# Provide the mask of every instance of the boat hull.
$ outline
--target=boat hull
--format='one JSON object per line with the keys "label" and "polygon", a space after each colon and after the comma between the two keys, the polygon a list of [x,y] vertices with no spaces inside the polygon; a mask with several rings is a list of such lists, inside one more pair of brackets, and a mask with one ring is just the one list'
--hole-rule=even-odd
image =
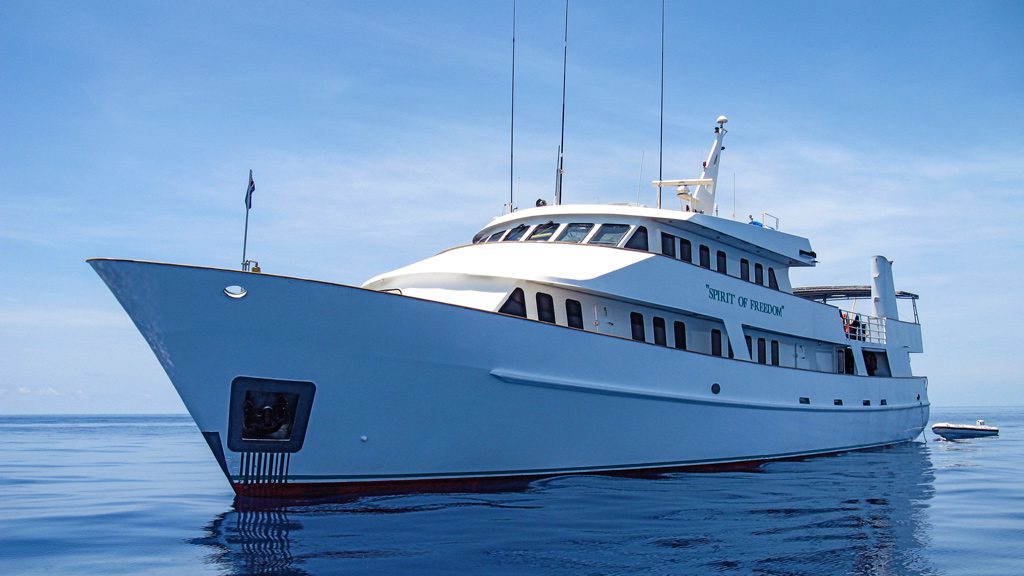
{"label": "boat hull", "polygon": [[[879,446],[915,439],[928,421],[927,381],[923,378],[870,378],[791,369],[709,356],[463,307],[331,283],[218,269],[120,260],[90,260],[152,348],[237,493],[245,495],[311,496],[396,490],[474,488],[567,473],[636,473],[757,462]],[[275,395],[288,414],[305,411],[288,424],[288,434],[302,433],[301,442],[283,441],[240,430],[251,423],[243,403],[271,403]],[[237,299],[224,293],[227,286],[243,286],[246,296]]]}
{"label": "boat hull", "polygon": [[932,432],[948,440],[955,440],[982,437],[998,436],[998,429],[994,427],[984,426],[958,425],[952,424],[937,424],[932,426]]}

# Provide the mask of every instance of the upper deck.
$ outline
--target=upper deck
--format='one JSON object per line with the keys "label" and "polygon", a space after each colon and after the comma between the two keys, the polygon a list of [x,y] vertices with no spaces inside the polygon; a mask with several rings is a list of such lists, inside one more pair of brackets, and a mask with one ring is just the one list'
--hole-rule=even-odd
{"label": "upper deck", "polygon": [[[510,230],[520,225],[532,226],[550,223],[559,225],[541,241],[559,241],[559,236],[569,224],[587,223],[596,225],[618,223],[647,227],[651,245],[659,246],[659,233],[673,234],[681,231],[738,249],[742,252],[768,259],[785,266],[815,266],[816,258],[808,239],[769,228],[700,213],[627,205],[584,205],[545,206],[521,210],[495,218],[474,236],[473,242],[497,241],[503,238],[494,238],[495,233]],[[519,240],[528,240],[530,235],[524,234]],[[588,238],[574,241],[585,243]]]}

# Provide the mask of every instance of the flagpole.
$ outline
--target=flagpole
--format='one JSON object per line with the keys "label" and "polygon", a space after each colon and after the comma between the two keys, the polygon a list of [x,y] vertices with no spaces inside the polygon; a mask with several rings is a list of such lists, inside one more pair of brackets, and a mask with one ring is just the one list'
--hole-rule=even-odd
{"label": "flagpole", "polygon": [[243,243],[243,249],[242,268],[243,272],[248,270],[248,263],[246,259],[247,241],[247,232],[248,226],[249,212],[250,208],[248,206],[246,209],[245,225],[245,229]]}
{"label": "flagpole", "polygon": [[250,170],[249,178],[246,191],[245,202],[246,210],[245,227],[243,241],[243,248],[242,271],[249,271],[249,263],[247,259],[247,238],[249,214],[252,203],[252,195],[255,190],[255,187],[252,170]]}

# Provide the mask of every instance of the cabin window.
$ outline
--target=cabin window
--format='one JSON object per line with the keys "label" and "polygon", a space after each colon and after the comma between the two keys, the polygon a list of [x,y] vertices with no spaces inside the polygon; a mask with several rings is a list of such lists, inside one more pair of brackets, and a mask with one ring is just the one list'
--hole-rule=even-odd
{"label": "cabin window", "polygon": [[764,285],[764,272],[763,265],[759,263],[755,263],[755,283],[760,285]]}
{"label": "cabin window", "polygon": [[537,226],[527,240],[530,241],[548,241],[553,235],[559,226],[559,223],[550,222]]}
{"label": "cabin window", "polygon": [[502,236],[507,230],[501,230],[490,235],[484,242],[495,242],[500,240]]}
{"label": "cabin window", "polygon": [[536,295],[536,299],[538,319],[542,322],[551,323],[555,323],[555,315],[553,299],[551,295],[539,292]]}
{"label": "cabin window", "polygon": [[504,239],[504,241],[516,241],[521,239],[526,232],[529,226],[522,224],[510,230],[508,234]]}
{"label": "cabin window", "polygon": [[661,240],[662,244],[661,251],[662,254],[676,259],[677,254],[676,249],[676,243],[677,237],[663,232],[661,235]]}
{"label": "cabin window", "polygon": [[748,349],[748,355],[752,358],[753,358],[753,354],[752,337],[748,335],[746,336],[745,337],[746,346]]}
{"label": "cabin window", "polygon": [[603,224],[588,243],[593,244],[611,246],[617,246],[631,226],[622,224]]}
{"label": "cabin window", "polygon": [[645,335],[644,318],[642,314],[634,312],[630,314],[631,330],[632,340],[645,341]]}
{"label": "cabin window", "polygon": [[566,311],[567,323],[569,327],[577,329],[584,329],[582,310],[582,307],[579,301],[572,299],[566,299]]}
{"label": "cabin window", "polygon": [[749,281],[750,277],[749,260],[745,259],[740,259],[740,278],[745,281]]}
{"label": "cabin window", "polygon": [[780,346],[779,341],[775,340],[771,340],[771,365],[776,366],[780,366]]}
{"label": "cabin window", "polygon": [[727,352],[729,360],[734,358],[734,352],[731,344],[731,340],[727,342]]}
{"label": "cabin window", "polygon": [[882,376],[887,377],[891,376],[891,372],[886,351],[881,351],[863,350],[863,355],[868,376]]}
{"label": "cabin window", "polygon": [[701,267],[710,269],[710,250],[708,246],[704,245],[699,245],[699,262]]}
{"label": "cabin window", "polygon": [[770,267],[768,269],[768,274],[769,288],[777,290],[779,289],[777,279],[774,268]]}
{"label": "cabin window", "polygon": [[624,247],[630,249],[648,251],[649,247],[648,240],[648,233],[646,227],[642,226],[638,226],[629,240]]}
{"label": "cabin window", "polygon": [[881,399],[880,404],[880,405],[884,406],[887,405],[887,399]]}
{"label": "cabin window", "polygon": [[692,246],[690,240],[680,238],[680,259],[688,263],[692,263]]}
{"label": "cabin window", "polygon": [[526,317],[525,297],[522,288],[516,288],[510,295],[499,311],[501,313],[512,315],[524,318]]}
{"label": "cabin window", "polygon": [[763,338],[758,338],[757,343],[757,362],[760,364],[766,364],[766,340]]}
{"label": "cabin window", "polygon": [[871,406],[871,401],[866,399],[862,401],[862,405],[865,406]]}
{"label": "cabin window", "polygon": [[843,373],[850,375],[853,375],[855,372],[855,367],[854,356],[853,351],[851,347],[845,347],[843,354]]}
{"label": "cabin window", "polygon": [[654,344],[662,346],[667,346],[666,327],[664,318],[658,317],[653,317],[653,326]]}
{"label": "cabin window", "polygon": [[716,256],[716,268],[719,273],[727,274],[727,256],[724,251],[718,250]]}
{"label": "cabin window", "polygon": [[674,334],[674,348],[685,350],[686,348],[686,330],[685,323],[677,321],[673,322]]}
{"label": "cabin window", "polygon": [[555,240],[559,242],[578,243],[583,241],[594,225],[590,223],[570,223]]}
{"label": "cabin window", "polygon": [[711,354],[715,356],[722,356],[722,334],[720,330],[716,329],[711,329]]}
{"label": "cabin window", "polygon": [[841,399],[834,399],[834,405],[838,406],[842,406],[843,404],[843,400]]}

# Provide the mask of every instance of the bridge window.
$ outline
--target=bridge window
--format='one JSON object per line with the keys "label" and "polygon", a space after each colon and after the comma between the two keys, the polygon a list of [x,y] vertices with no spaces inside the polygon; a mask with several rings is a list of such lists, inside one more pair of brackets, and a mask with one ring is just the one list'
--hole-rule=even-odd
{"label": "bridge window", "polygon": [[501,313],[512,315],[524,318],[526,317],[525,297],[522,288],[516,288],[510,295],[499,311]]}
{"label": "bridge window", "polygon": [[583,241],[594,225],[590,223],[570,223],[555,240],[559,242],[578,243]]}
{"label": "bridge window", "polygon": [[710,251],[708,246],[702,244],[699,246],[699,250],[700,266],[704,268],[710,269]]}
{"label": "bridge window", "polygon": [[555,316],[553,299],[551,295],[539,292],[536,295],[536,299],[538,319],[542,322],[551,323],[555,323]]}
{"label": "bridge window", "polygon": [[716,329],[711,329],[711,354],[715,356],[722,356],[722,334],[720,330]]}
{"label": "bridge window", "polygon": [[674,348],[685,350],[686,348],[686,330],[685,323],[677,321],[673,322],[674,334]]}
{"label": "bridge window", "polygon": [[688,263],[692,263],[692,246],[690,241],[681,237],[680,242],[680,246],[681,250],[680,255],[680,259]]}
{"label": "bridge window", "polygon": [[771,340],[771,365],[776,366],[780,366],[780,346],[779,341],[775,340]]}
{"label": "bridge window", "polygon": [[779,288],[774,268],[768,267],[768,273],[769,287],[772,289],[778,290]]}
{"label": "bridge window", "polygon": [[504,239],[504,241],[516,241],[521,239],[529,228],[526,224],[522,224],[510,230],[508,234]]}
{"label": "bridge window", "polygon": [[537,226],[527,240],[530,241],[548,241],[553,235],[559,226],[559,223],[550,222]]}
{"label": "bridge window", "polygon": [[658,317],[654,317],[653,320],[654,344],[662,346],[667,346],[666,329],[664,318]]}
{"label": "bridge window", "polygon": [[748,356],[750,356],[752,360],[753,358],[753,352],[752,337],[748,335],[746,336],[745,337],[746,346],[748,349]]}
{"label": "bridge window", "polygon": [[717,261],[716,264],[716,268],[719,273],[727,274],[727,256],[724,251],[718,250],[716,256]]}
{"label": "bridge window", "polygon": [[764,270],[762,264],[756,262],[755,267],[755,283],[759,285],[764,285]]}
{"label": "bridge window", "polygon": [[584,327],[581,303],[579,301],[572,299],[566,299],[566,311],[567,323],[569,327],[577,329],[583,329]]}
{"label": "bridge window", "polygon": [[750,277],[749,260],[745,259],[740,259],[740,278],[745,281],[749,281]]}
{"label": "bridge window", "polygon": [[631,335],[633,340],[641,341],[645,341],[645,335],[644,318],[642,314],[634,312],[630,314],[631,330]]}
{"label": "bridge window", "polygon": [[677,237],[663,232],[661,235],[661,240],[662,244],[661,253],[672,258],[676,258],[676,245]]}
{"label": "bridge window", "polygon": [[763,338],[758,338],[757,343],[757,362],[761,364],[766,364],[766,340]]}
{"label": "bridge window", "polygon": [[648,240],[648,233],[646,227],[642,226],[638,226],[629,240],[624,247],[630,249],[648,251],[649,247]]}
{"label": "bridge window", "polygon": [[495,242],[501,239],[501,237],[507,230],[501,230],[490,235],[484,242]]}
{"label": "bridge window", "polygon": [[617,246],[631,226],[623,224],[603,224],[591,239],[588,244],[593,244],[611,246]]}

